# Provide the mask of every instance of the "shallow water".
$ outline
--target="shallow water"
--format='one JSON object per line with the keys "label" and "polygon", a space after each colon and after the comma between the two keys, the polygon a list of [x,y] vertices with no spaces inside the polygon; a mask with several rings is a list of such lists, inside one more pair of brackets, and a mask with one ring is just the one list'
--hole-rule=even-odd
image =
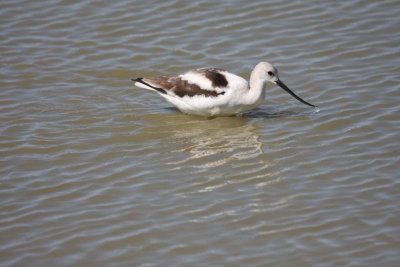
{"label": "shallow water", "polygon": [[[7,1],[0,2],[0,50],[1,54],[0,91],[0,260],[2,266],[400,266],[399,174],[400,68],[399,1],[393,1],[267,1],[136,1]],[[210,66],[221,67],[248,78],[250,71],[258,61],[268,61],[279,67],[281,79],[304,99],[319,106],[320,113],[298,102],[277,87],[267,87],[267,100],[260,108],[240,116],[209,119],[185,115],[177,111],[155,94],[132,87],[131,76],[178,74],[192,68]]]}

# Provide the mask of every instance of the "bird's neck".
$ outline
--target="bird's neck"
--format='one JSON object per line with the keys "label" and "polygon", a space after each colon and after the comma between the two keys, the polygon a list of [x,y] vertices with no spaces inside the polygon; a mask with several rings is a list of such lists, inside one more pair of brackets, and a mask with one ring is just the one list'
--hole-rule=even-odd
{"label": "bird's neck", "polygon": [[264,86],[266,81],[258,74],[256,70],[254,70],[251,74],[249,83],[248,102],[251,103],[255,103],[260,102],[264,99],[265,95],[265,93]]}

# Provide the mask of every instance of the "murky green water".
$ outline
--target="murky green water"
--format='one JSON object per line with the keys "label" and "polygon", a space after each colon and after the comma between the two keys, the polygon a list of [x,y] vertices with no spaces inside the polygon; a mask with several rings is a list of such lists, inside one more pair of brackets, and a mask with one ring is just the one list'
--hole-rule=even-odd
{"label": "murky green water", "polygon": [[[399,1],[220,1],[77,1],[22,1],[1,1],[0,7],[0,261],[2,266],[400,266],[399,176],[400,152],[400,34]],[[268,87],[266,102],[259,108],[242,116],[210,119],[185,115],[175,110],[158,95],[134,87],[129,78],[138,76],[178,74],[193,68],[212,66],[225,68],[246,78],[258,61],[268,61],[277,66],[285,83],[304,98],[320,107],[319,114],[299,103],[277,87]]]}

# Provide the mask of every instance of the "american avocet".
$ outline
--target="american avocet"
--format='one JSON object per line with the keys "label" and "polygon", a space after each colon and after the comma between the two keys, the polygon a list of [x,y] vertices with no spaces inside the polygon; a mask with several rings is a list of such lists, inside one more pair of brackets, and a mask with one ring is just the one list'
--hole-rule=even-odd
{"label": "american avocet", "polygon": [[265,96],[265,91],[264,86],[266,82],[270,82],[279,86],[298,100],[303,103],[310,106],[316,107],[299,97],[286,86],[279,78],[277,69],[267,62],[261,62],[255,66],[251,74],[249,83],[241,77],[221,69],[215,68],[203,68],[192,70],[181,75],[169,77],[164,76],[152,78],[138,78],[132,79],[136,86],[156,92],[184,113],[208,116],[219,116],[236,114],[250,110],[261,104]]}

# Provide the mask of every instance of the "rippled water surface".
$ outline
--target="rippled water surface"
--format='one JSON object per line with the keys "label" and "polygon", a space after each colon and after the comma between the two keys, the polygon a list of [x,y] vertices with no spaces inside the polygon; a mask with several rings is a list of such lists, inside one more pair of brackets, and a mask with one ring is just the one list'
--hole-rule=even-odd
{"label": "rippled water surface", "polygon": [[[0,263],[4,266],[400,266],[400,123],[400,5],[398,1],[117,1],[53,1],[2,0],[0,7]],[[210,66],[221,67],[248,78],[252,68],[260,61],[268,61],[279,67],[281,79],[304,99],[319,106],[320,113],[296,101],[278,87],[268,86],[266,102],[257,109],[237,117],[205,118],[181,114],[153,92],[134,88],[130,78],[145,75],[177,74],[193,68]]]}

